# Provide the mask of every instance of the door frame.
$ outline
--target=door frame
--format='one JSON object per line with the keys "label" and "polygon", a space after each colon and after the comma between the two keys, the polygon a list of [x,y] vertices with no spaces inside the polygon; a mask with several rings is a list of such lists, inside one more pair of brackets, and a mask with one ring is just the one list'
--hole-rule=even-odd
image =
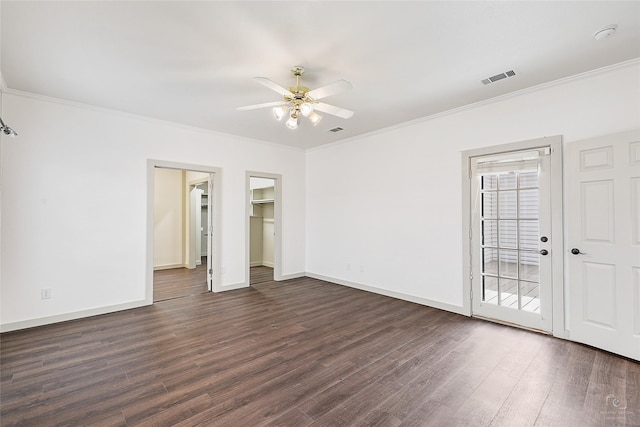
{"label": "door frame", "polygon": [[259,178],[274,179],[274,241],[274,281],[278,281],[282,280],[281,258],[282,248],[282,175],[262,172],[250,171],[246,171],[245,205],[245,268],[246,286],[250,286],[250,230],[251,196],[250,181],[252,177]]}
{"label": "door frame", "polygon": [[551,244],[552,262],[552,334],[557,337],[568,338],[567,323],[565,317],[565,307],[564,264],[565,260],[564,245],[563,182],[562,135],[552,136],[462,151],[461,168],[462,196],[462,234],[463,286],[463,310],[466,315],[472,316],[472,289],[471,282],[472,262],[471,231],[472,227],[471,158],[475,157],[493,155],[542,147],[547,146],[551,147],[550,165],[551,173],[550,181],[551,225],[551,233],[553,237]]}
{"label": "door frame", "polygon": [[211,290],[215,292],[221,291],[221,232],[221,207],[220,200],[221,178],[221,168],[209,166],[152,159],[147,159],[147,200],[146,273],[145,304],[153,304],[153,280],[154,272],[153,268],[154,222],[154,209],[155,169],[160,168],[208,173],[212,174],[213,188],[210,192],[209,207],[213,216],[214,239],[212,243],[212,255],[211,266],[213,270]]}
{"label": "door frame", "polygon": [[[215,218],[213,207],[209,202],[213,203],[214,181],[213,179],[215,175],[213,173],[209,173],[206,178],[199,179],[188,183],[189,188],[196,187],[201,183],[207,186],[207,229],[205,234],[207,243],[207,263],[206,268],[207,286],[207,290],[213,292],[214,290],[213,284],[214,273],[218,271],[213,269],[213,260],[216,246],[213,244],[214,238],[214,232],[218,232],[214,225]],[[199,246],[197,243],[201,235],[197,229],[193,230],[194,225],[190,219],[190,232],[195,231],[196,236],[196,245],[190,244],[190,246],[194,246],[195,261],[196,267],[199,263],[201,258],[201,243]],[[201,199],[197,203],[199,206],[195,209],[201,213]],[[196,223],[200,222],[201,214],[199,218],[196,213]]]}

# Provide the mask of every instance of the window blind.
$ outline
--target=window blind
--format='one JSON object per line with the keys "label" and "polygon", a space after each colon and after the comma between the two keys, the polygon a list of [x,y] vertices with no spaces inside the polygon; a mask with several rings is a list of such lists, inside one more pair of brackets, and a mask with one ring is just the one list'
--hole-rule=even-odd
{"label": "window blind", "polygon": [[537,171],[539,166],[539,157],[544,154],[542,149],[522,152],[501,154],[484,157],[477,157],[472,159],[472,170],[475,175],[503,174],[510,172],[530,172]]}

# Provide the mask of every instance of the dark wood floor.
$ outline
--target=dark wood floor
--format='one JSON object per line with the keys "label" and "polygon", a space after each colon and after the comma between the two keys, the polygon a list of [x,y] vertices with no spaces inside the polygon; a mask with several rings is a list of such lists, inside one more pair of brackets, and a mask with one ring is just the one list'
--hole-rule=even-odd
{"label": "dark wood floor", "polygon": [[[207,276],[206,272],[207,266],[207,257],[202,257],[201,264],[194,269],[180,268],[154,271],[154,279],[153,300],[156,302],[204,293],[208,291],[206,280]],[[254,284],[273,281],[273,268],[262,266],[250,267],[250,284]]]}
{"label": "dark wood floor", "polygon": [[640,426],[640,364],[593,348],[312,279],[302,278],[283,282],[263,282],[248,288],[218,294],[199,293],[161,301],[152,306],[5,334],[0,337],[0,425],[49,426],[63,425],[130,426],[575,426]]}
{"label": "dark wood floor", "polygon": [[204,293],[208,291],[207,284],[207,257],[201,257],[201,264],[194,269],[180,268],[154,271],[154,281],[153,300],[156,302],[198,294]]}
{"label": "dark wood floor", "polygon": [[273,268],[263,266],[250,267],[250,284],[252,285],[265,282],[273,281]]}

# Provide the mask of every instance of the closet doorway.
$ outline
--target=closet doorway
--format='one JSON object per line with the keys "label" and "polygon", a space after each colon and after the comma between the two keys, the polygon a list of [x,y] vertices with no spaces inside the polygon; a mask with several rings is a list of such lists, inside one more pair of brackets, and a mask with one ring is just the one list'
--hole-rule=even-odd
{"label": "closet doorway", "polygon": [[247,175],[248,195],[248,276],[250,285],[276,280],[279,278],[279,227],[279,198],[280,194],[279,185],[279,177],[268,174],[252,174]]}
{"label": "closet doorway", "polygon": [[147,282],[146,299],[151,303],[217,290],[220,260],[218,252],[219,242],[215,232],[219,227],[219,206],[216,202],[219,189],[219,172],[214,168],[149,160],[148,176],[149,191],[148,196]]}

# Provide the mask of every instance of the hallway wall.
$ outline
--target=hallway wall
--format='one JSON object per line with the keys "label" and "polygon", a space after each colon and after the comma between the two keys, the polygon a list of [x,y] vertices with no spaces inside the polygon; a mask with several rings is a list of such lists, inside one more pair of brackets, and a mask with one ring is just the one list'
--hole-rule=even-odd
{"label": "hallway wall", "polygon": [[[3,116],[20,134],[16,139],[2,138],[2,195],[0,313],[0,330],[4,331],[145,305],[147,221],[147,160],[152,159],[221,168],[221,285],[230,287],[248,285],[245,258],[246,170],[257,170],[281,174],[283,191],[282,275],[304,275],[305,217],[303,151],[127,114],[28,94],[4,93],[2,98]],[[52,298],[44,300],[40,298],[42,288],[51,289]],[[24,192],[23,188],[33,188],[34,192]]]}
{"label": "hallway wall", "polygon": [[578,140],[640,128],[640,61],[635,62],[564,80],[487,102],[416,121],[361,137],[307,151],[306,270],[310,276],[378,292],[458,312],[463,312],[462,241],[462,151],[561,134],[565,145]]}

